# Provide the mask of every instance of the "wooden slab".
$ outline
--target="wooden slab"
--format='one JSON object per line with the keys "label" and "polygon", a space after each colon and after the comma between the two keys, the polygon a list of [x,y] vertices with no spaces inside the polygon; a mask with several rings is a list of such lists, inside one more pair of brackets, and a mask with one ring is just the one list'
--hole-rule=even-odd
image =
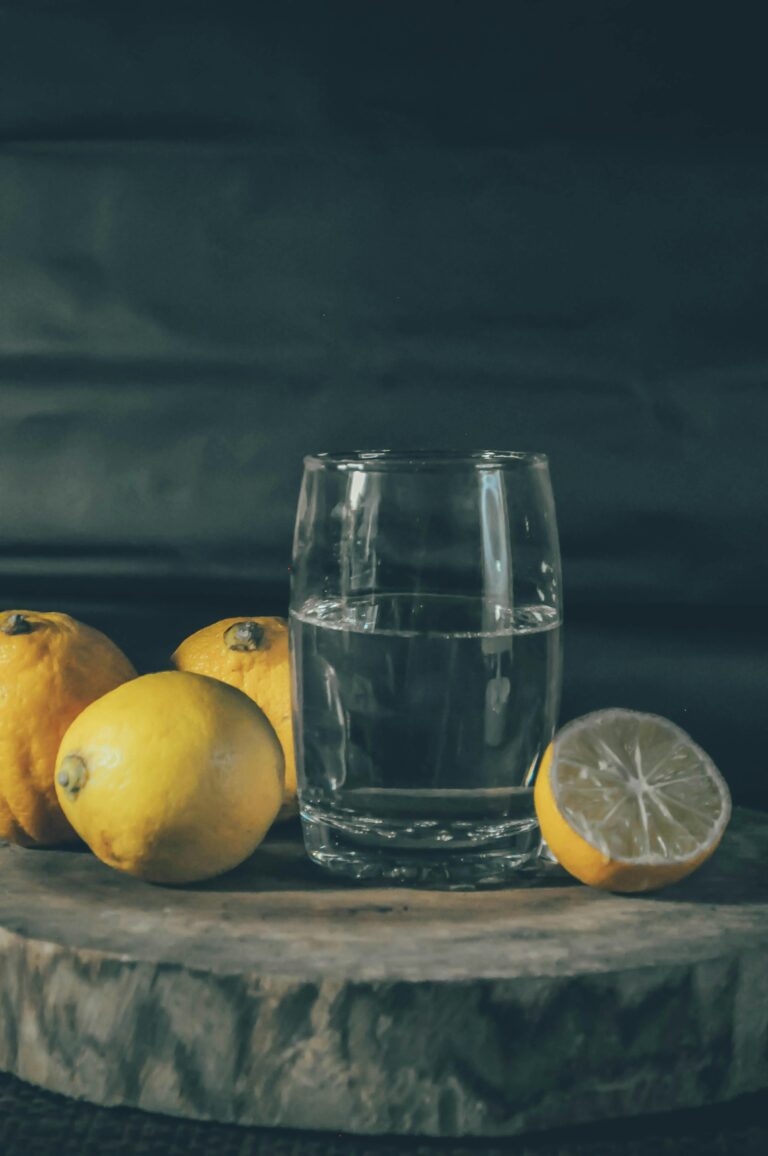
{"label": "wooden slab", "polygon": [[298,838],[272,837],[245,866],[215,882],[182,889],[147,885],[111,870],[85,852],[36,852],[0,845],[0,1068],[48,1089],[106,1105],[127,1104],[158,1112],[252,1124],[358,1132],[501,1135],[583,1121],[705,1104],[768,1086],[768,816],[738,809],[720,851],[696,876],[653,897],[613,897],[570,882],[555,868],[535,886],[474,893],[345,886],[318,873],[305,858]]}

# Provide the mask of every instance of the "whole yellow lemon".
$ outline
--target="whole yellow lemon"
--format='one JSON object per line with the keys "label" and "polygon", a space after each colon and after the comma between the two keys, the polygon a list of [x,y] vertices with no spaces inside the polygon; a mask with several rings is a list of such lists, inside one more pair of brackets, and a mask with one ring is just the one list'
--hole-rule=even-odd
{"label": "whole yellow lemon", "polygon": [[217,680],[194,674],[169,671],[143,676],[112,691],[83,711],[64,735],[56,762],[55,787],[62,809],[75,830],[100,859],[111,866],[154,883],[182,883],[205,879],[234,868],[255,850],[277,815],[283,798],[283,755],[278,739],[263,712],[245,694]]}
{"label": "whole yellow lemon", "polygon": [[54,765],[61,738],[73,720],[95,699],[137,675],[130,661],[105,635],[63,613],[17,610],[0,612],[0,838],[28,846],[75,842],[78,838],[58,805],[54,784]]}
{"label": "whole yellow lemon", "polygon": [[171,659],[177,669],[201,674],[216,678],[245,692],[267,715],[281,743],[285,759],[285,797],[278,821],[297,814],[297,786],[291,708],[291,683],[287,621],[279,617],[226,618],[197,631],[180,644]]}

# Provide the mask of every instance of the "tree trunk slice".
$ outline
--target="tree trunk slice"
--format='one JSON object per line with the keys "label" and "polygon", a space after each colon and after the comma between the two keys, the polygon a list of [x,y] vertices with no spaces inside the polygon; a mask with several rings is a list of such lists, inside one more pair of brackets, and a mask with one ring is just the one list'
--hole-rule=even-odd
{"label": "tree trunk slice", "polygon": [[655,896],[623,897],[593,891],[567,880],[556,867],[535,886],[472,892],[341,885],[309,864],[298,840],[277,833],[240,869],[208,884],[179,888],[148,885],[112,870],[85,852],[45,852],[0,845],[0,1068],[41,1087],[94,1102],[224,1122],[352,1132],[490,1136],[712,1103],[768,1086],[768,815],[737,809],[720,850],[694,877]]}

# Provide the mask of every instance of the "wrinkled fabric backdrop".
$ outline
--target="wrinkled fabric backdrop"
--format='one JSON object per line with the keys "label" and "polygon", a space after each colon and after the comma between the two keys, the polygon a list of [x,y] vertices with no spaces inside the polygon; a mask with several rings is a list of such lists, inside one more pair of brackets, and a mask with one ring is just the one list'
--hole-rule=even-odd
{"label": "wrinkled fabric backdrop", "polygon": [[303,453],[322,449],[396,447],[537,449],[550,455],[561,532],[567,616],[563,719],[599,706],[625,705],[670,715],[714,755],[740,802],[768,805],[766,751],[766,447],[768,176],[760,7],[602,3],[284,4],[30,2],[0,4],[0,604],[68,610],[109,631],[144,670],[162,666],[183,634],[222,614],[286,612],[293,519]]}

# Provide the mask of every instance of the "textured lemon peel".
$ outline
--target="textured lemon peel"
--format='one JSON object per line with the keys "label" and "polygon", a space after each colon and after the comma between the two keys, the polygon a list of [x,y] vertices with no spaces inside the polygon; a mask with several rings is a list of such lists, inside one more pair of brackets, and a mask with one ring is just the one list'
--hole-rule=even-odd
{"label": "textured lemon peel", "polygon": [[172,663],[179,670],[206,675],[220,680],[244,692],[264,711],[275,730],[284,752],[284,803],[275,821],[280,822],[294,817],[298,812],[295,756],[291,707],[291,687],[287,619],[273,616],[223,619],[193,633],[180,644],[172,656]]}

